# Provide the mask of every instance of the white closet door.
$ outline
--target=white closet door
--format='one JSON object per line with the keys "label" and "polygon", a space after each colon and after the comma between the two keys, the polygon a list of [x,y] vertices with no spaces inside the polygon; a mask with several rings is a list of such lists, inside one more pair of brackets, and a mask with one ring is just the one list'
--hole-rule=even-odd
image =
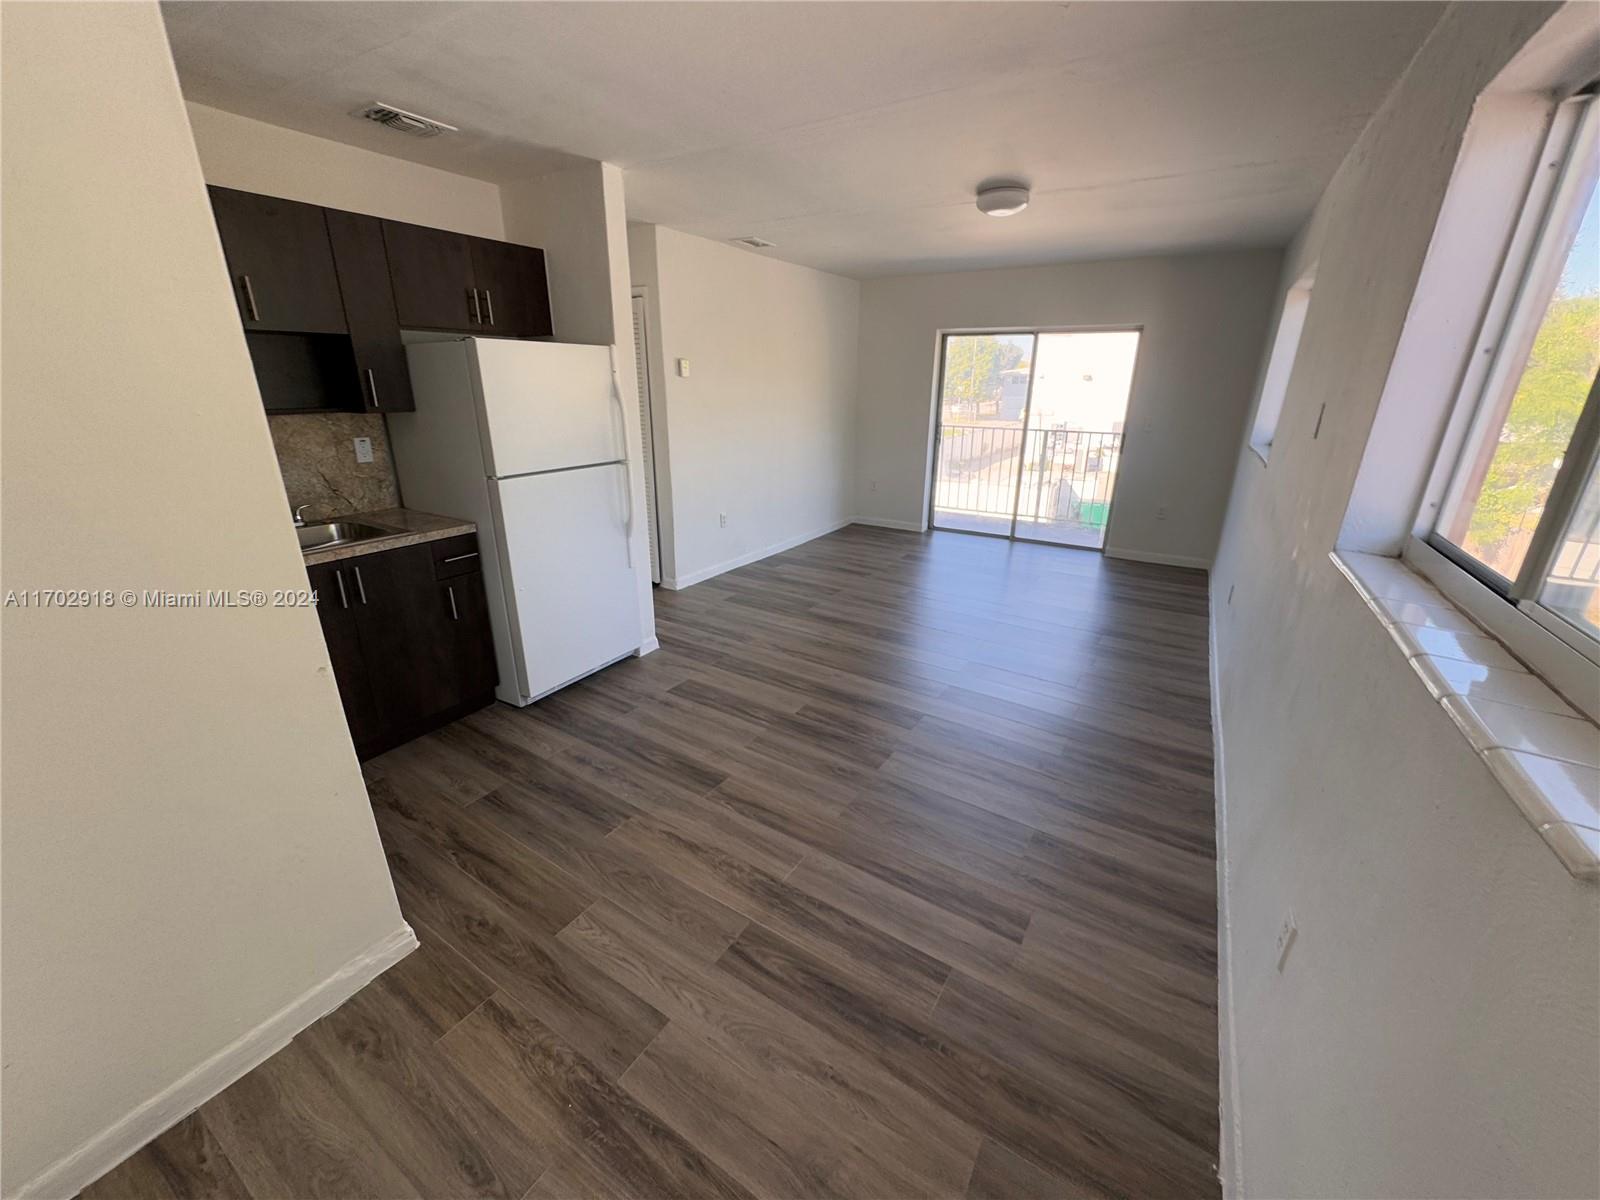
{"label": "white closet door", "polygon": [[653,455],[653,433],[648,371],[646,311],[644,296],[634,295],[632,299],[632,311],[637,384],[642,436],[642,450],[645,503],[645,520],[648,538],[652,582],[661,583],[660,555],[657,541],[655,473]]}

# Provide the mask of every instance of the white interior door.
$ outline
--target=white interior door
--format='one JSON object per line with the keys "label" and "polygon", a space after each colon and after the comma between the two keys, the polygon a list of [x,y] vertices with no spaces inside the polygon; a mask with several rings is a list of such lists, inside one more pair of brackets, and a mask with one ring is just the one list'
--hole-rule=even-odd
{"label": "white interior door", "polygon": [[632,297],[632,311],[637,384],[642,436],[642,460],[645,502],[645,518],[647,529],[652,582],[660,584],[662,578],[658,540],[656,486],[653,441],[653,420],[648,368],[648,330],[645,297],[635,293]]}
{"label": "white interior door", "polygon": [[485,431],[485,454],[490,474],[503,477],[625,459],[626,445],[620,398],[614,380],[611,347],[481,338],[473,339],[475,379]]}
{"label": "white interior door", "polygon": [[513,702],[527,703],[637,650],[641,640],[634,569],[629,544],[629,487],[626,464],[614,464],[492,481],[521,652],[522,696]]}

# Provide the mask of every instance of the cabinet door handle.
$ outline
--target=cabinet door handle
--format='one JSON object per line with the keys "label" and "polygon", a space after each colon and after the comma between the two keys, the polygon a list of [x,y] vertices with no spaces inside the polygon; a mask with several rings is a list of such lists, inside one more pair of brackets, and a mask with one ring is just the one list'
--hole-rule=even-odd
{"label": "cabinet door handle", "polygon": [[472,311],[471,318],[473,322],[481,324],[483,319],[478,289],[474,288],[469,289],[472,305]]}
{"label": "cabinet door handle", "polygon": [[447,591],[449,598],[451,611],[453,620],[459,620],[459,614],[456,599],[454,595],[453,586],[448,586]]}
{"label": "cabinet door handle", "polygon": [[260,321],[258,309],[249,274],[242,274],[241,279],[249,315],[252,321]]}
{"label": "cabinet door handle", "polygon": [[381,403],[373,369],[369,367],[366,370],[367,381],[370,389],[373,407],[377,409],[381,409]]}
{"label": "cabinet door handle", "polygon": [[364,588],[364,583],[360,572],[359,567],[352,567],[353,572],[356,580],[359,597],[364,606],[368,603]]}
{"label": "cabinet door handle", "polygon": [[350,606],[341,570],[336,570],[335,576],[338,586],[342,607],[347,610]]}
{"label": "cabinet door handle", "polygon": [[495,324],[495,320],[492,302],[492,294],[490,290],[485,287],[483,294],[487,310],[487,323],[492,326]]}
{"label": "cabinet door handle", "polygon": [[463,561],[469,559],[478,557],[478,552],[469,552],[459,555],[446,557],[441,561],[445,564],[448,564]]}

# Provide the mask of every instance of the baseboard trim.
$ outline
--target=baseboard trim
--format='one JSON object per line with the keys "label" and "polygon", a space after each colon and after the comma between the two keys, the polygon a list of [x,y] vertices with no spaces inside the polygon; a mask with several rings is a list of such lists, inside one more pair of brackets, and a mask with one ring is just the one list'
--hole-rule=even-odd
{"label": "baseboard trim", "polygon": [[1218,1024],[1220,1079],[1220,1130],[1218,1171],[1225,1200],[1235,1200],[1244,1195],[1242,1149],[1242,1133],[1239,1125],[1238,1064],[1234,1016],[1230,918],[1229,913],[1226,775],[1215,614],[1214,605],[1208,619],[1210,704],[1214,751],[1214,786],[1216,821],[1218,911]]}
{"label": "baseboard trim", "polygon": [[911,532],[921,533],[927,531],[923,523],[893,519],[862,516],[856,516],[848,523],[859,525]]}
{"label": "baseboard trim", "polygon": [[650,653],[657,651],[660,647],[660,643],[657,637],[652,636],[641,643],[636,653],[636,657],[642,657]]}
{"label": "baseboard trim", "polygon": [[662,578],[661,586],[669,590],[682,590],[727,572],[785,551],[834,532],[856,522],[854,518],[845,518],[818,530],[785,540],[685,575]]}
{"label": "baseboard trim", "polygon": [[417,948],[419,943],[409,925],[402,926],[355,957],[334,973],[102,1131],[22,1185],[12,1194],[15,1200],[58,1200],[73,1196],[289,1043],[296,1034],[346,1001],[369,982]]}
{"label": "baseboard trim", "polygon": [[1113,547],[1108,545],[1103,550],[1105,557],[1132,561],[1209,570],[1212,564],[1210,559],[1192,556],[1165,554]]}

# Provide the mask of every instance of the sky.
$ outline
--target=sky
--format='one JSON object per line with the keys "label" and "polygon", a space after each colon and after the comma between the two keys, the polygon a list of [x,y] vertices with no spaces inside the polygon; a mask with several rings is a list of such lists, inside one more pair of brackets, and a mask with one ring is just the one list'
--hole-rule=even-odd
{"label": "sky", "polygon": [[1589,201],[1580,225],[1577,236],[1564,268],[1557,290],[1558,296],[1564,297],[1600,295],[1600,191],[1591,183]]}

